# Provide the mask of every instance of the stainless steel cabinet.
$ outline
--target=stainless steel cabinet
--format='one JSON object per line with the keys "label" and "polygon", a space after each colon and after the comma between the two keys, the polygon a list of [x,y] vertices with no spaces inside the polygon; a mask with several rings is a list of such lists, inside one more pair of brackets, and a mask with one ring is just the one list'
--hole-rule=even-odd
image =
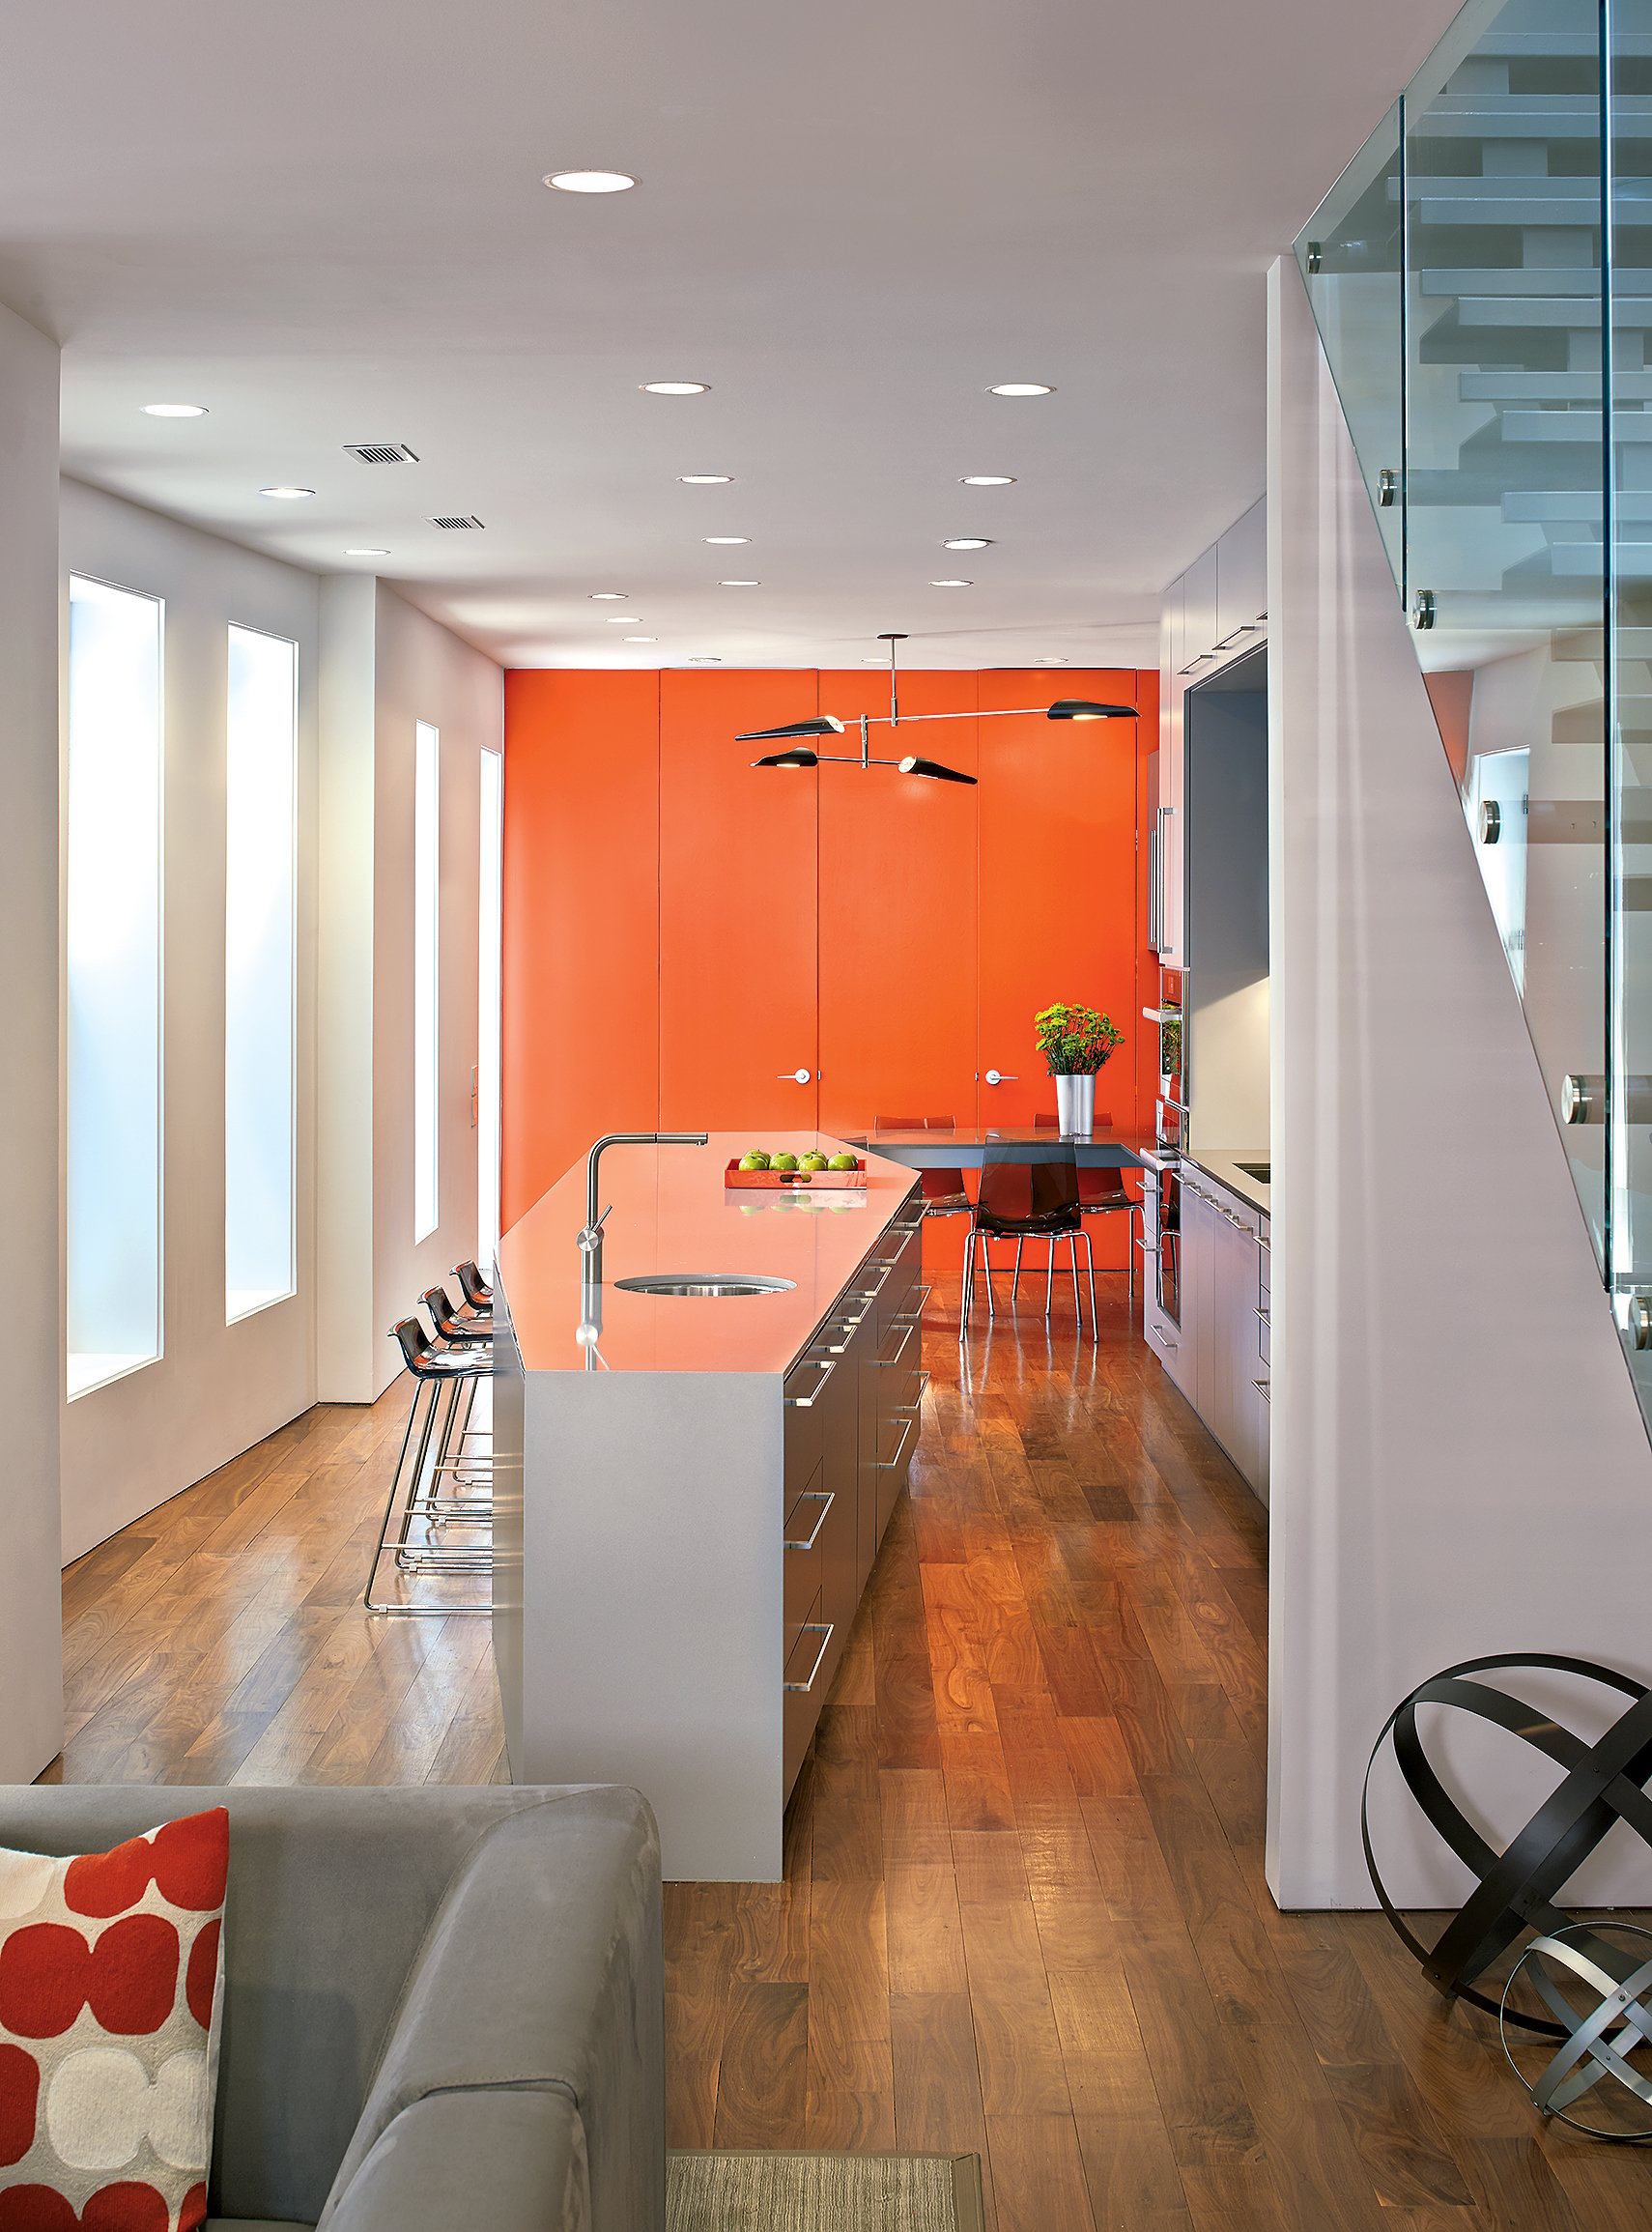
{"label": "stainless steel cabinet", "polygon": [[906,1478],[919,1431],[923,1374],[917,1366],[923,1290],[919,1283],[922,1204],[916,1193],[882,1237],[792,1375],[807,1397],[807,1408],[788,1402],[783,1693],[783,1796],[789,1796],[842,1654],[879,1545]]}
{"label": "stainless steel cabinet", "polygon": [[1267,1377],[1265,1308],[1267,1292],[1260,1228],[1265,1221],[1255,1209],[1184,1162],[1181,1167],[1182,1311],[1175,1351],[1149,1337],[1180,1387],[1254,1490],[1266,1500],[1267,1476],[1267,1405],[1258,1382]]}

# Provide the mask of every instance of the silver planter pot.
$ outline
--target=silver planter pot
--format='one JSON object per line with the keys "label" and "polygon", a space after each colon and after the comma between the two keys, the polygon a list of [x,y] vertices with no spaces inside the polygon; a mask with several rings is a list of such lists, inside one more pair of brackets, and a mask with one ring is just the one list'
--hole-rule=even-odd
{"label": "silver planter pot", "polygon": [[1092,1074],[1057,1074],[1056,1079],[1059,1130],[1068,1136],[1089,1136],[1094,1129],[1096,1076]]}

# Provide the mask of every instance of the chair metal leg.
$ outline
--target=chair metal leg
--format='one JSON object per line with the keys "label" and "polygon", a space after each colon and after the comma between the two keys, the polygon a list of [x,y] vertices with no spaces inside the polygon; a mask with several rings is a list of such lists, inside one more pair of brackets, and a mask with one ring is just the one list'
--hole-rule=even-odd
{"label": "chair metal leg", "polygon": [[1046,1299],[1044,1316],[1046,1325],[1051,1321],[1053,1291],[1053,1273],[1056,1237],[1052,1234],[1048,1240],[1046,1261]]}
{"label": "chair metal leg", "polygon": [[[1068,1236],[1070,1265],[1076,1324],[1081,1328],[1083,1323],[1076,1257],[1076,1248],[1079,1227],[1075,1226]],[[1086,1238],[1088,1247],[1088,1234]]]}
{"label": "chair metal leg", "polygon": [[[1082,1233],[1085,1240],[1090,1296],[1091,1321],[1093,1342],[1098,1342],[1098,1323],[1097,1311],[1093,1248],[1090,1233],[1086,1230]],[[1075,1290],[1076,1286],[1076,1265],[1075,1261]]]}
{"label": "chair metal leg", "polygon": [[993,1273],[990,1253],[990,1235],[983,1231],[981,1235],[983,1254],[983,1261],[987,1292],[989,1324],[995,1320],[995,1294],[993,1286]]}
{"label": "chair metal leg", "polygon": [[1012,1308],[1018,1305],[1018,1284],[1021,1272],[1024,1240],[1018,1237],[1013,1271],[1011,1292],[1011,1302]]}

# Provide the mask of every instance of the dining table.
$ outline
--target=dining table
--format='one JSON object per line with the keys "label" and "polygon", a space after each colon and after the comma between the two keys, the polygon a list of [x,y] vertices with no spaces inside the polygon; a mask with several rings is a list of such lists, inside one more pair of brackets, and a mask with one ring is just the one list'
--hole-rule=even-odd
{"label": "dining table", "polygon": [[843,1132],[845,1143],[912,1168],[981,1169],[989,1147],[1011,1152],[994,1159],[1012,1159],[1015,1147],[1070,1147],[1074,1161],[1081,1167],[1140,1167],[1156,1143],[1151,1133],[1106,1128],[1083,1134],[1064,1134],[1048,1128],[983,1127],[953,1130],[874,1130]]}

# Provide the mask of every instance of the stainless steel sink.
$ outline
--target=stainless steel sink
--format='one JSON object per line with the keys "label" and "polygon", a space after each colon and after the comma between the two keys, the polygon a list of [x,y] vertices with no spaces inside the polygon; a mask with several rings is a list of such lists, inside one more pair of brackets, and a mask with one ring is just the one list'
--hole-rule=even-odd
{"label": "stainless steel sink", "polygon": [[1270,1162],[1256,1162],[1239,1161],[1236,1167],[1252,1179],[1263,1184],[1270,1184]]}
{"label": "stainless steel sink", "polygon": [[751,1274],[724,1273],[683,1273],[675,1274],[653,1274],[619,1278],[612,1282],[617,1289],[631,1293],[662,1297],[726,1298],[776,1294],[791,1290],[796,1283],[788,1279]]}

